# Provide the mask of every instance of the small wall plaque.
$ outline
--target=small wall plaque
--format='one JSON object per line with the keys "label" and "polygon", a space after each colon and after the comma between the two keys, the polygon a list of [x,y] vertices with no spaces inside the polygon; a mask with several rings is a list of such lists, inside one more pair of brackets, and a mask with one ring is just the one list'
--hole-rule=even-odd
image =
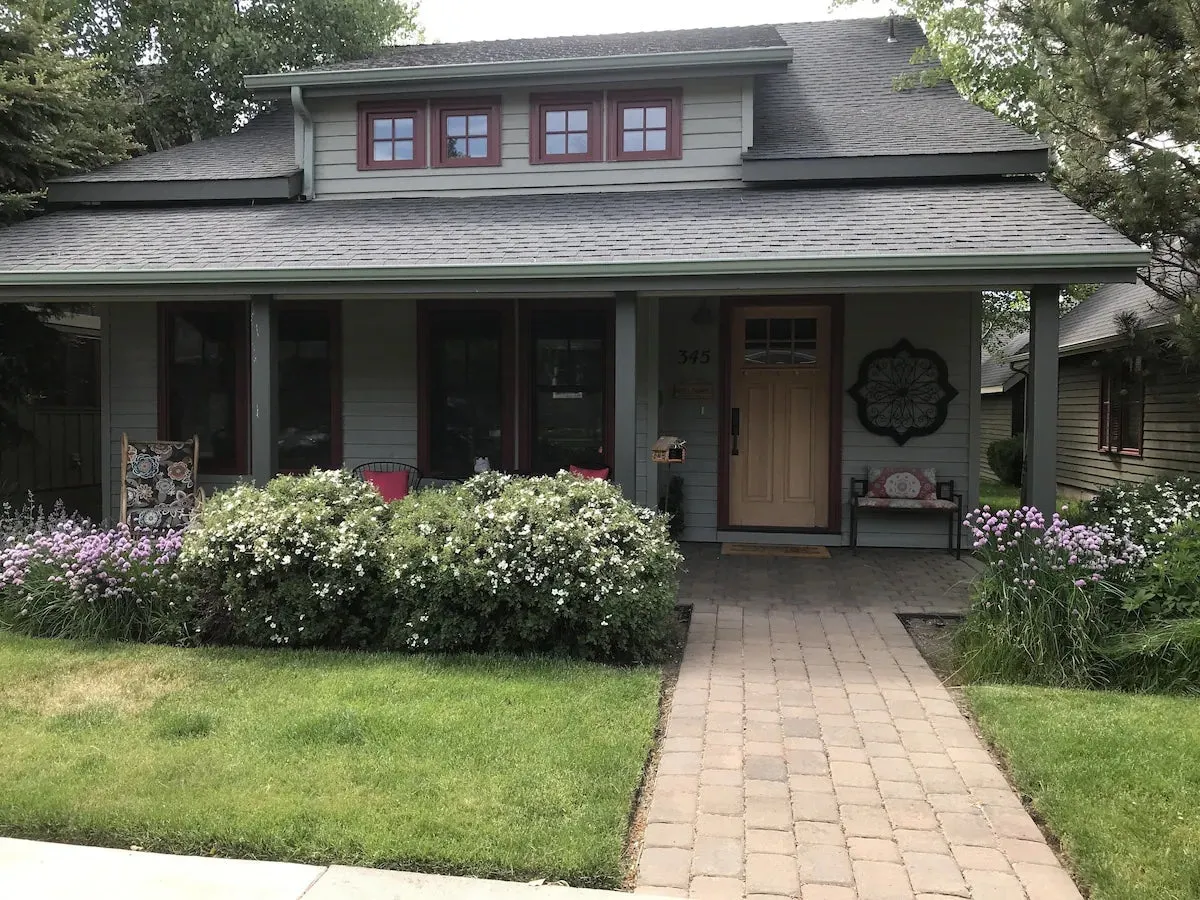
{"label": "small wall plaque", "polygon": [[686,442],[675,436],[660,436],[651,447],[652,461],[656,463],[683,463],[686,459]]}
{"label": "small wall plaque", "polygon": [[673,395],[674,399],[695,400],[711,400],[713,396],[713,386],[711,382],[676,382],[673,387]]}

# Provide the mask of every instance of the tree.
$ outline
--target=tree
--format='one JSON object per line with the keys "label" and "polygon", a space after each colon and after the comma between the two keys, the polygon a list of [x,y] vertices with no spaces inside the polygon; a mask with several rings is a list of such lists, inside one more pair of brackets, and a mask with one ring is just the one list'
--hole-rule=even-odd
{"label": "tree", "polygon": [[135,137],[153,151],[229,132],[260,110],[243,83],[244,75],[313,66],[368,56],[385,44],[418,34],[416,6],[397,0],[53,0],[69,18],[79,36],[78,49],[82,54],[102,56],[113,75],[123,86],[135,110]]}

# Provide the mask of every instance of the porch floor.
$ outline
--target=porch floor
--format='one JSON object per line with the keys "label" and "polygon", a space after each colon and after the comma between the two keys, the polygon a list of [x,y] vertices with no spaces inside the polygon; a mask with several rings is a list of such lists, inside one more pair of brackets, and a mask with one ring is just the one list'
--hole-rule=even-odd
{"label": "porch floor", "polygon": [[652,793],[638,873],[638,892],[690,897],[801,897],[805,900],[909,900],[953,897],[1078,900],[1078,891],[950,695],[920,655],[895,613],[961,611],[974,567],[941,552],[862,550],[857,558],[835,549],[830,560],[720,556],[720,545],[688,546],[680,600],[694,604],[691,626]]}

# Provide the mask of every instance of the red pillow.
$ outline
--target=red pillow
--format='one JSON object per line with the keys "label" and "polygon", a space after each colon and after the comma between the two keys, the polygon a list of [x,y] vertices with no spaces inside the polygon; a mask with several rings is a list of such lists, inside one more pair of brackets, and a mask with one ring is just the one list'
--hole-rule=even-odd
{"label": "red pillow", "polygon": [[600,480],[607,480],[611,469],[607,467],[596,469],[584,468],[573,465],[569,465],[569,470],[571,474],[582,477],[592,478]]}
{"label": "red pillow", "polygon": [[384,472],[367,470],[363,473],[365,480],[375,487],[386,502],[390,502],[402,499],[409,493],[410,473],[406,470],[391,472]]}

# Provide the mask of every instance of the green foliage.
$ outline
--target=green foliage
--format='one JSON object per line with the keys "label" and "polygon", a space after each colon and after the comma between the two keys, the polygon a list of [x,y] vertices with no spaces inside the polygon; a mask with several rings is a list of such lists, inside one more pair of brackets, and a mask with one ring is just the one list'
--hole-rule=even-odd
{"label": "green foliage", "polygon": [[1103,489],[1081,506],[1081,522],[1106,526],[1153,551],[1157,550],[1177,523],[1200,516],[1200,478],[1186,475],[1164,477],[1143,482],[1119,482]]}
{"label": "green foliage", "polygon": [[1180,522],[1168,532],[1156,555],[1150,559],[1140,572],[1137,582],[1124,601],[1124,608],[1142,618],[1158,621],[1186,617],[1200,617],[1200,521],[1189,519]]}
{"label": "green foliage", "polygon": [[228,132],[260,109],[242,82],[245,75],[309,67],[368,56],[392,41],[417,35],[416,5],[392,0],[134,0],[55,0],[77,30],[79,52],[102,58],[136,109],[136,137],[155,151]]}
{"label": "green foliage", "polygon": [[1024,437],[1018,434],[991,442],[987,448],[987,457],[990,468],[1003,484],[1020,486],[1022,482],[1024,459]]}
{"label": "green foliage", "polygon": [[1189,612],[1192,617],[1172,620],[1158,620],[1131,630],[1114,634],[1101,645],[1100,651],[1108,662],[1108,683],[1113,686],[1135,691],[1200,693],[1200,618]]}

